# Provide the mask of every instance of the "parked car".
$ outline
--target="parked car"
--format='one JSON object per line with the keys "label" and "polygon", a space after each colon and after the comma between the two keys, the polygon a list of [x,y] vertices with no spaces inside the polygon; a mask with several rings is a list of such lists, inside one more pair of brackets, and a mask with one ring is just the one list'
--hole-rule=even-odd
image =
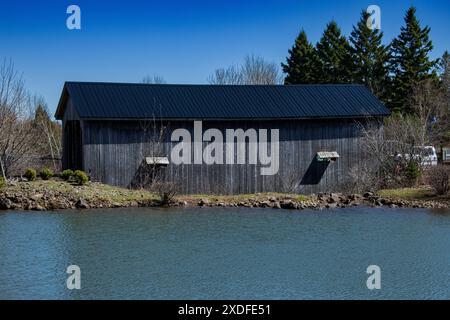
{"label": "parked car", "polygon": [[414,150],[414,156],[421,157],[421,165],[424,166],[436,166],[438,163],[438,159],[436,151],[434,147],[432,146],[424,146],[422,147],[415,147]]}

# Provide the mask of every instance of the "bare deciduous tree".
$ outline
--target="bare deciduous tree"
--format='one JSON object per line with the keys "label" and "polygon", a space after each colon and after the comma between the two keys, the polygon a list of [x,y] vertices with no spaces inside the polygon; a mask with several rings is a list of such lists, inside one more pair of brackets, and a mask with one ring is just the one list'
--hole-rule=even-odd
{"label": "bare deciduous tree", "polygon": [[208,78],[208,82],[211,84],[216,85],[240,85],[244,83],[241,71],[240,71],[239,67],[235,66],[231,66],[229,67],[216,69],[212,75]]}
{"label": "bare deciduous tree", "polygon": [[180,192],[180,186],[179,184],[175,182],[165,181],[160,181],[152,183],[152,186],[151,191],[157,193],[160,198],[161,204],[164,205],[169,205],[177,194]]}
{"label": "bare deciduous tree", "polygon": [[438,142],[443,134],[447,133],[450,128],[449,125],[449,111],[444,88],[435,80],[428,79],[421,82],[413,88],[409,101],[412,110],[414,110],[418,118],[417,121],[421,128],[419,128],[421,135],[421,142],[430,141]]}
{"label": "bare deciduous tree", "polygon": [[413,116],[405,116],[397,114],[392,116],[384,121],[380,119],[375,121],[371,121],[370,124],[358,123],[362,134],[360,153],[360,163],[352,169],[349,174],[350,183],[354,186],[355,191],[372,191],[380,188],[406,186],[415,182],[415,177],[411,175],[411,170],[417,169],[420,175],[422,161],[425,151],[421,146],[427,145],[427,128],[421,122],[419,117]]}
{"label": "bare deciduous tree", "polygon": [[225,68],[216,69],[212,75],[208,79],[209,84],[221,85],[254,85],[258,84],[263,85],[278,84],[282,84],[282,77],[278,65],[272,62],[267,62],[264,58],[251,55],[245,56],[244,63],[240,66],[232,66]]}
{"label": "bare deciduous tree", "polygon": [[31,133],[32,129],[31,117],[30,98],[24,86],[24,82],[20,74],[16,71],[12,62],[5,59],[0,67],[0,161],[2,176],[6,178],[13,174],[14,171],[22,169],[28,159],[27,156],[33,151],[33,141]]}
{"label": "bare deciduous tree", "polygon": [[244,79],[244,84],[260,84],[264,85],[277,84],[282,84],[282,78],[277,64],[270,62],[265,61],[262,57],[257,57],[253,55],[245,57],[244,63],[242,67],[242,72]]}
{"label": "bare deciduous tree", "polygon": [[428,172],[428,178],[430,185],[437,195],[444,195],[448,193],[450,189],[450,167],[445,165],[439,165],[431,168]]}
{"label": "bare deciduous tree", "polygon": [[152,185],[159,182],[163,179],[161,171],[160,157],[161,158],[166,156],[164,146],[166,140],[167,128],[165,124],[161,121],[158,123],[154,117],[152,120],[144,120],[140,121],[140,128],[142,132],[145,143],[144,153],[145,161],[144,167],[142,171],[141,183],[141,187],[152,189]]}
{"label": "bare deciduous tree", "polygon": [[411,176],[416,169],[419,175],[424,168],[423,161],[426,151],[424,147],[440,140],[449,130],[449,116],[445,93],[442,87],[436,80],[424,80],[414,87],[409,98],[410,109],[415,113],[411,115],[394,114],[383,122],[379,120],[375,125],[367,126],[360,124],[361,131],[363,135],[361,146],[362,156],[360,165],[350,172],[350,178],[355,184],[367,189],[373,188],[406,186],[411,183]]}
{"label": "bare deciduous tree", "polygon": [[142,133],[143,144],[142,155],[143,161],[133,182],[132,187],[146,189],[158,195],[162,204],[167,205],[172,201],[174,197],[180,190],[179,184],[177,182],[167,181],[165,174],[167,163],[165,163],[166,154],[165,145],[167,139],[168,127],[166,123],[153,117],[153,119],[140,121],[139,126]]}
{"label": "bare deciduous tree", "polygon": [[154,76],[146,76],[142,79],[142,83],[147,84],[165,84],[167,83],[164,78],[163,76],[156,74],[152,75]]}

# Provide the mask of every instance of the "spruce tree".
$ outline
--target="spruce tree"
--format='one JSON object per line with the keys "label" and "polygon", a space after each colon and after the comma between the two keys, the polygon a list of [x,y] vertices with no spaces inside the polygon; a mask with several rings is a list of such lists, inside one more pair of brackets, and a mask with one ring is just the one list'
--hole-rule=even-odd
{"label": "spruce tree", "polygon": [[46,133],[44,129],[51,128],[52,124],[49,114],[44,106],[40,100],[35,109],[34,120],[32,123],[33,129],[34,127],[36,137],[35,146],[39,153],[39,154],[43,155],[48,156],[50,152],[48,150],[48,139]]}
{"label": "spruce tree", "polygon": [[289,55],[286,59],[286,63],[281,64],[283,71],[286,75],[284,82],[286,84],[306,84],[317,83],[319,71],[319,67],[317,53],[313,45],[308,41],[307,36],[304,30],[302,30],[296,39],[293,47],[288,51]]}
{"label": "spruce tree", "polygon": [[433,44],[429,37],[430,29],[428,26],[422,28],[416,16],[416,9],[412,6],[407,12],[405,16],[405,26],[402,26],[400,35],[391,43],[391,70],[393,74],[392,93],[389,95],[391,100],[389,104],[392,110],[396,112],[401,112],[405,114],[412,114],[413,110],[408,104],[408,100],[413,88],[421,81],[430,78],[435,78],[434,67],[437,61],[431,60],[428,55],[433,48]]}
{"label": "spruce tree", "polygon": [[442,57],[439,62],[438,68],[439,68],[438,72],[439,72],[440,79],[445,89],[449,95],[450,97],[450,53],[447,51],[445,51]]}
{"label": "spruce tree", "polygon": [[389,49],[382,44],[383,33],[378,29],[372,29],[367,26],[367,20],[371,17],[366,11],[362,11],[361,17],[356,26],[353,26],[353,30],[349,39],[352,46],[351,51],[354,65],[353,72],[353,82],[363,84],[369,88],[376,96],[382,100],[386,101],[386,89],[388,85],[388,81],[389,71],[388,67],[389,57]]}
{"label": "spruce tree", "polygon": [[320,82],[325,83],[348,83],[352,82],[352,61],[350,49],[350,46],[347,40],[341,33],[340,29],[335,21],[331,21],[327,26],[320,40],[317,45],[317,52],[320,63]]}

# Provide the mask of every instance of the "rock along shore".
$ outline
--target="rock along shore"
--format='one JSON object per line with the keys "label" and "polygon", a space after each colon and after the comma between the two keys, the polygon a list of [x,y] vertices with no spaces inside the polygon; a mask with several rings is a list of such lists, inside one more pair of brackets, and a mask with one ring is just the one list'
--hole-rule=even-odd
{"label": "rock along shore", "polygon": [[[158,207],[162,206],[157,196],[145,191],[136,191],[112,187],[96,183],[90,183],[85,186],[74,186],[62,181],[38,181],[36,182],[16,182],[9,186],[0,190],[0,210],[28,210],[39,211],[69,209],[114,208],[139,207]],[[234,207],[288,209],[294,210],[311,209],[319,210],[323,209],[342,208],[356,206],[389,207],[393,208],[400,207],[423,208],[450,208],[450,201],[446,199],[432,200],[411,200],[387,198],[371,193],[362,194],[321,193],[316,195],[304,196],[284,194],[259,194],[240,196],[216,196],[212,195],[204,196],[179,196],[169,206],[198,207]]]}
{"label": "rock along shore", "polygon": [[379,196],[372,193],[366,193],[362,195],[356,194],[352,194],[348,195],[340,193],[319,193],[321,194],[309,196],[307,200],[296,200],[295,196],[286,195],[279,197],[269,197],[264,200],[253,198],[243,201],[224,202],[219,199],[212,201],[208,199],[202,199],[198,201],[197,206],[204,207],[237,207],[260,208],[289,209],[297,210],[308,209],[312,209],[319,210],[324,209],[343,208],[357,206],[385,207],[396,208],[400,207],[411,208],[450,208],[450,201],[447,200],[443,201],[429,200],[425,201],[421,200],[412,200],[385,198]]}

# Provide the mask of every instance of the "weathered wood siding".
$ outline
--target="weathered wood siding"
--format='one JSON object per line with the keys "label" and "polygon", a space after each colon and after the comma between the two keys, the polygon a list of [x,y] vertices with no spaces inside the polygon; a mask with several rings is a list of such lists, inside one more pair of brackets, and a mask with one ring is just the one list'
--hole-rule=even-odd
{"label": "weathered wood siding", "polygon": [[73,104],[72,99],[68,98],[64,115],[62,122],[63,127],[62,138],[63,153],[62,156],[62,167],[65,168],[78,169],[83,170],[82,163],[82,144],[81,129],[82,123],[76,110]]}
{"label": "weathered wood siding", "polygon": [[[183,193],[239,194],[274,191],[283,192],[295,190],[300,193],[314,193],[342,189],[347,182],[349,170],[360,160],[359,148],[360,132],[356,120],[341,120],[288,120],[266,121],[203,121],[203,132],[209,128],[217,128],[221,130],[225,139],[225,129],[280,129],[279,161],[280,161],[278,174],[271,176],[261,176],[259,165],[208,165],[204,164],[178,165],[170,164],[166,169],[166,180],[180,182]],[[146,156],[151,156],[148,152],[149,147],[139,122],[123,121],[83,121],[82,129],[83,143],[83,168],[94,180],[113,185],[129,187],[136,175]],[[164,146],[166,156],[170,157],[170,149],[178,142],[170,142],[171,131],[178,128],[185,128],[190,131],[193,139],[193,121],[173,122],[168,123],[168,129]],[[341,158],[325,166],[314,161],[317,151],[337,151]],[[203,147],[210,143],[204,142]]]}

